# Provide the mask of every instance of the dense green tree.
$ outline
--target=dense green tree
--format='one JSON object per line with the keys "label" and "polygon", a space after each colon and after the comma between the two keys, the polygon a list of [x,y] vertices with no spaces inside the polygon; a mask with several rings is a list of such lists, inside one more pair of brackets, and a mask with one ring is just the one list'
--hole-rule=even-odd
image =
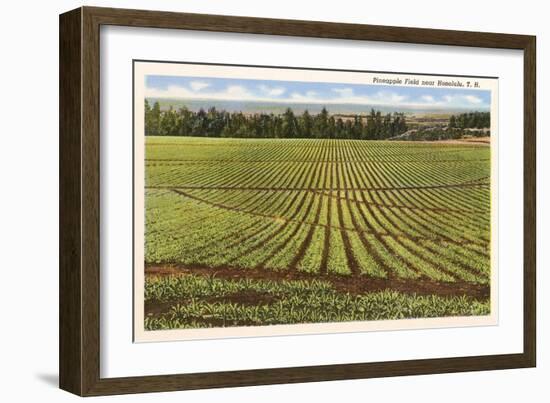
{"label": "dense green tree", "polygon": [[[161,110],[159,103],[155,102],[153,106],[146,100],[144,105],[145,115],[145,135],[165,135],[211,137],[287,138],[330,138],[353,139],[386,139],[407,131],[405,116],[399,113],[382,115],[380,111],[371,110],[368,115],[332,115],[324,106],[318,114],[312,114],[307,110],[298,115],[289,107],[281,114],[245,114],[241,112],[229,112],[211,107],[206,111],[202,108],[195,112],[190,110],[185,106],[176,111],[171,107],[165,110]],[[469,124],[481,124],[483,116],[467,116]]]}
{"label": "dense green tree", "polygon": [[345,133],[344,122],[342,118],[338,118],[336,121],[335,136],[335,138],[345,138]]}
{"label": "dense green tree", "polygon": [[336,137],[336,121],[334,117],[335,116],[330,116],[328,119],[326,131],[326,135],[323,137],[334,138]]}
{"label": "dense green tree", "polygon": [[363,138],[367,140],[372,140],[376,139],[376,127],[375,123],[376,113],[372,108],[367,118],[367,123],[364,131],[364,135]]}
{"label": "dense green tree", "polygon": [[383,139],[384,128],[383,127],[384,124],[381,112],[380,111],[376,111],[374,120],[375,128],[375,139]]}
{"label": "dense green tree", "polygon": [[490,112],[470,112],[451,116],[449,120],[449,127],[452,128],[466,129],[471,128],[490,128]]}
{"label": "dense green tree", "polygon": [[152,109],[146,100],[145,107],[145,135],[161,135],[160,131],[161,113],[159,102],[155,102]]}
{"label": "dense green tree", "polygon": [[177,123],[177,115],[175,111],[170,106],[170,109],[160,115],[160,135],[172,135],[178,132]]}
{"label": "dense green tree", "polygon": [[297,121],[293,112],[291,108],[287,108],[283,115],[282,128],[282,138],[294,138],[298,137],[298,132]]}
{"label": "dense green tree", "polygon": [[362,134],[363,129],[363,125],[361,116],[357,115],[356,114],[353,120],[353,126],[351,130],[352,138],[356,139],[360,139]]}
{"label": "dense green tree", "polygon": [[490,128],[490,112],[469,112],[450,116],[448,126],[451,129],[457,128],[460,129],[477,129]]}
{"label": "dense green tree", "polygon": [[449,122],[448,127],[452,129],[455,128],[456,128],[456,116],[452,115],[449,120]]}
{"label": "dense green tree", "polygon": [[298,118],[299,123],[299,127],[300,137],[306,138],[310,138],[312,137],[314,122],[313,118],[307,109],[306,109],[302,115]]}
{"label": "dense green tree", "polygon": [[315,138],[328,138],[328,117],[329,115],[327,110],[324,106],[319,114],[315,115],[314,120],[314,129],[313,133]]}

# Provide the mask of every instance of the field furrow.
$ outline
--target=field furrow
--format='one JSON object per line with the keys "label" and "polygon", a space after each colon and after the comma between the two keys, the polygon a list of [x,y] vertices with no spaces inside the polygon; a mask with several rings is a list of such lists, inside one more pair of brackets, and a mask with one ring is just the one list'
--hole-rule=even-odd
{"label": "field furrow", "polygon": [[336,276],[386,282],[392,284],[422,281],[456,285],[459,290],[488,285],[491,277],[490,250],[491,234],[490,147],[475,145],[319,139],[215,139],[147,137],[145,168],[145,265],[166,264],[213,271],[242,269],[251,273],[283,272],[325,278]]}

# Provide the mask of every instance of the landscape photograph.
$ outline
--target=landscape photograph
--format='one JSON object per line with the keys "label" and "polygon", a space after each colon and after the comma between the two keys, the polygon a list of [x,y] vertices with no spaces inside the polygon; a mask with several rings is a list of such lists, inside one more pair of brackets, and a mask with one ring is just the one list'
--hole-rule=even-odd
{"label": "landscape photograph", "polygon": [[143,330],[150,331],[446,318],[481,317],[491,315],[492,167],[492,91],[474,86],[418,86],[374,84],[365,78],[338,82],[326,71],[327,81],[307,80],[307,70],[301,80],[280,78],[276,68],[269,78],[245,78],[232,74],[200,75],[200,67],[194,75],[146,74],[140,98],[136,100],[141,124],[138,146],[143,148],[144,158],[135,163],[144,174],[144,188],[134,189],[143,200],[143,209],[135,213],[143,217],[143,295],[137,295],[143,305]]}

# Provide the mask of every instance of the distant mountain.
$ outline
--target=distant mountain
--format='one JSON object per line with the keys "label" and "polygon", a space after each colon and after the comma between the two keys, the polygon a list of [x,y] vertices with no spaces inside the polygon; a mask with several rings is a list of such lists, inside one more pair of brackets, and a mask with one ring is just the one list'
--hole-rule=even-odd
{"label": "distant mountain", "polygon": [[[397,107],[384,105],[336,104],[325,105],[321,104],[293,103],[271,103],[248,101],[193,100],[173,99],[165,98],[148,98],[150,105],[158,101],[162,110],[166,110],[173,106],[174,110],[185,106],[190,110],[196,112],[201,109],[208,110],[211,106],[219,110],[225,110],[229,112],[241,112],[247,114],[267,113],[282,114],[289,106],[296,114],[301,114],[307,109],[310,113],[315,114],[319,113],[322,109],[324,105],[330,114],[367,114],[372,109],[386,113],[390,112],[417,113],[460,113],[472,111],[472,109],[466,108],[433,108],[423,109],[404,106]],[[477,111],[484,111],[488,109],[481,108]]]}

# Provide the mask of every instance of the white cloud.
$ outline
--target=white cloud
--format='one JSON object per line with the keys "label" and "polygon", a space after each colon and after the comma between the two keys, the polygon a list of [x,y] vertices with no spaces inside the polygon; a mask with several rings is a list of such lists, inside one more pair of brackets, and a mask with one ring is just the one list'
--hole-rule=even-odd
{"label": "white cloud", "polygon": [[206,82],[200,81],[191,81],[190,84],[190,86],[193,91],[199,91],[210,86],[210,84]]}
{"label": "white cloud", "polygon": [[253,95],[244,87],[236,85],[232,85],[227,87],[227,89],[223,92],[219,93],[224,99],[227,98],[235,100],[251,98],[253,98]]}
{"label": "white cloud", "polygon": [[291,100],[297,102],[323,104],[352,104],[375,105],[387,105],[391,106],[398,105],[402,105],[409,97],[390,92],[381,91],[371,96],[355,95],[355,94],[352,88],[334,88],[331,90],[339,95],[335,97],[327,98],[319,97],[319,94],[313,91],[307,91],[305,94],[296,92],[291,94]]}
{"label": "white cloud", "polygon": [[297,92],[295,92],[291,94],[291,98],[289,99],[299,102],[306,102],[308,99],[309,98],[305,95],[301,94]]}
{"label": "white cloud", "polygon": [[152,88],[145,88],[145,96],[151,98],[184,98],[191,97],[196,98],[196,94],[188,89],[184,87],[175,85],[169,85],[166,89]]}
{"label": "white cloud", "polygon": [[471,108],[488,107],[484,100],[477,95],[463,94],[457,95],[449,94],[439,97],[431,95],[424,95],[414,98],[389,90],[380,91],[369,95],[357,95],[352,87],[342,88],[333,88],[331,92],[333,96],[327,95],[311,90],[304,92],[293,92],[286,95],[286,88],[261,85],[255,86],[257,93],[251,92],[247,87],[240,85],[230,85],[222,90],[210,90],[208,83],[201,81],[193,81],[186,86],[173,85],[164,89],[152,88],[146,88],[146,98],[164,98],[197,100],[202,99],[236,101],[254,101],[265,102],[322,104],[329,106],[335,104],[352,104],[374,106],[433,108],[439,109],[452,108]]}
{"label": "white cloud", "polygon": [[262,84],[258,86],[261,92],[269,96],[278,96],[282,95],[286,92],[286,88],[280,87],[271,87]]}
{"label": "white cloud", "polygon": [[392,92],[378,92],[378,93],[374,95],[373,99],[376,100],[382,104],[396,105],[405,102],[409,97],[404,95],[400,95]]}
{"label": "white cloud", "polygon": [[469,102],[474,104],[478,104],[482,103],[482,99],[479,98],[479,97],[471,95],[467,95],[463,97]]}
{"label": "white cloud", "polygon": [[342,97],[347,97],[345,98],[353,97],[354,93],[352,88],[334,88],[331,90],[337,93]]}
{"label": "white cloud", "polygon": [[483,100],[479,97],[474,95],[446,95],[442,97],[442,98],[445,103],[449,105],[468,107],[469,106],[479,106],[483,104]]}
{"label": "white cloud", "polygon": [[182,86],[172,85],[165,89],[151,88],[147,88],[144,95],[149,98],[193,99],[231,100],[255,100],[258,99],[245,88],[246,87],[236,85],[228,86],[225,90],[216,92],[201,91],[201,92],[194,91]]}
{"label": "white cloud", "polygon": [[291,96],[290,100],[292,100],[296,102],[309,103],[326,103],[326,100],[318,98],[318,93],[314,91],[308,91],[304,94],[296,92],[292,93]]}

